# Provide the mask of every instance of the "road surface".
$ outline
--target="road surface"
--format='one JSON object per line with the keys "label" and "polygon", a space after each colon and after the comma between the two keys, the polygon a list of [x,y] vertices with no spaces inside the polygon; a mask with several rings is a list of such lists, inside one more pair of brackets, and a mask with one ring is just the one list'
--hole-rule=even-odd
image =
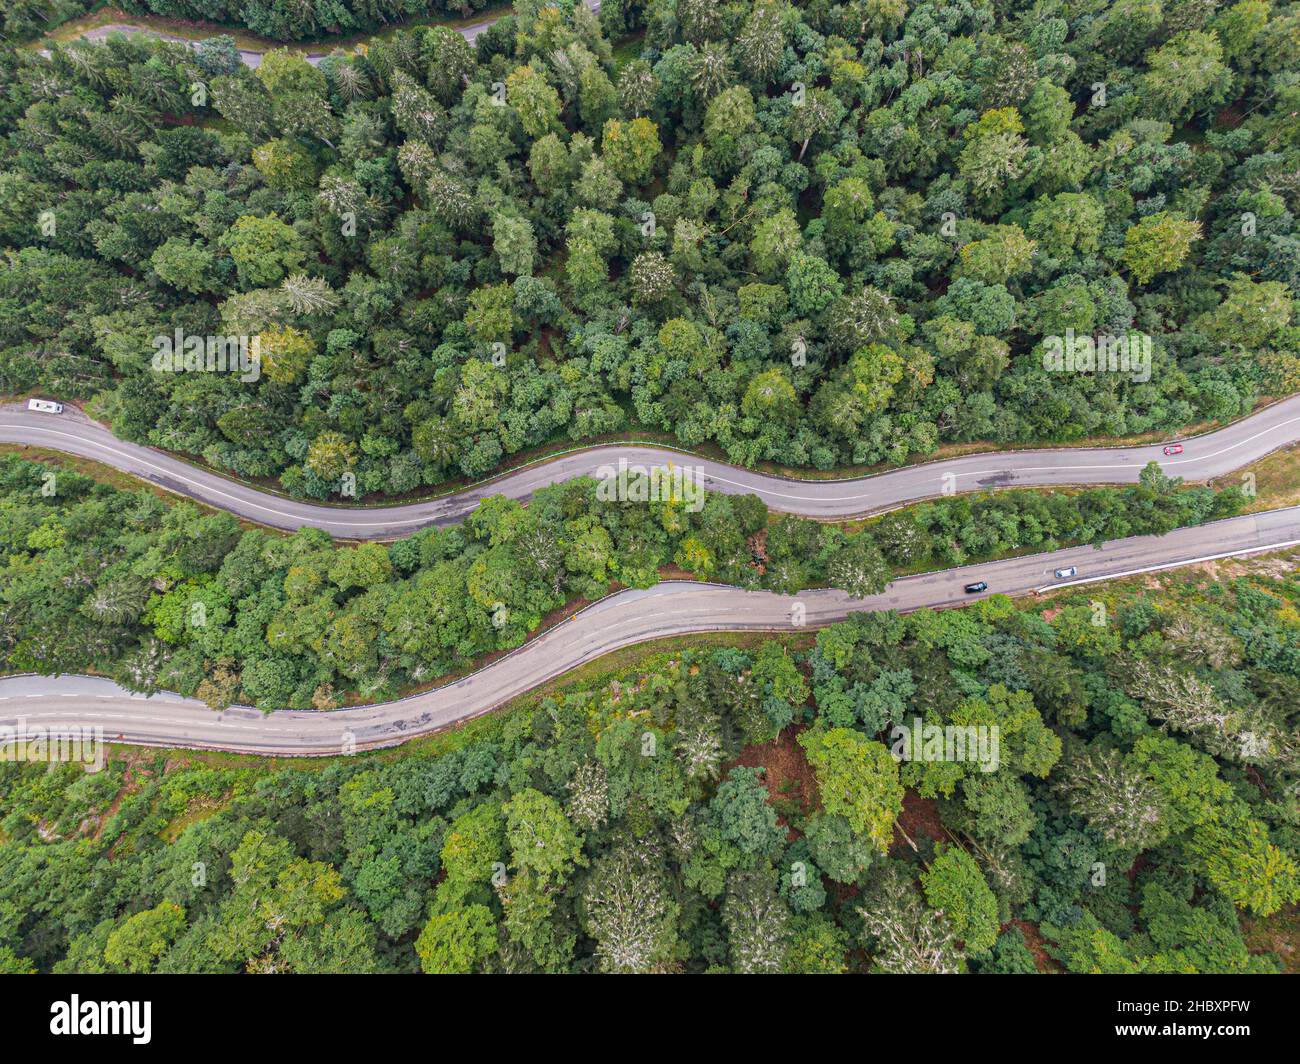
{"label": "road surface", "polygon": [[879,595],[856,601],[839,590],[806,591],[794,597],[672,580],[647,590],[625,591],[602,601],[470,676],[434,690],[389,703],[331,712],[281,711],[268,715],[240,706],[216,714],[201,703],[175,695],[133,696],[106,680],[83,677],[16,677],[0,680],[0,727],[57,730],[74,726],[101,728],[105,740],[145,745],[234,751],[273,756],[334,755],[390,745],[481,715],[551,679],[620,648],[660,637],[716,630],[791,630],[798,618],[810,628],[831,623],[857,611],[953,605],[984,597],[963,595],[963,585],[984,579],[992,591],[1018,595],[1056,584],[1052,571],[1070,565],[1078,566],[1077,584],[1224,556],[1300,544],[1300,506],[1174,531],[1162,537],[1137,537],[1111,542],[1100,548],[1081,547],[899,579]]}
{"label": "road surface", "polygon": [[1164,457],[1161,445],[993,452],[905,467],[859,479],[804,481],[768,475],[656,447],[615,445],[588,448],[504,474],[472,488],[434,500],[386,507],[339,507],[281,497],[231,480],[151,448],[122,441],[71,407],[61,415],[30,412],[21,404],[0,405],[0,441],[58,449],[89,458],[252,521],[288,531],[311,525],[342,539],[395,539],[429,525],[444,525],[462,520],[486,496],[500,494],[524,501],[543,486],[616,468],[619,460],[649,468],[673,464],[701,472],[707,490],[759,495],[771,509],[830,521],[865,515],[941,494],[999,488],[1136,483],[1146,463],[1156,460],[1166,473],[1196,482],[1224,476],[1300,439],[1300,396],[1294,396],[1222,429],[1186,441],[1183,455]]}
{"label": "road surface", "polygon": [[[116,23],[91,29],[82,35],[83,39],[101,40],[116,32],[130,34],[143,33],[165,40],[192,45],[197,44],[197,39],[181,37],[149,26],[132,23]],[[492,26],[501,15],[466,26],[454,27],[468,42],[473,43],[479,35]],[[239,49],[241,60],[247,66],[254,69],[260,65],[264,52],[250,49]],[[331,45],[327,50],[307,52],[304,57],[309,64],[317,65],[333,51],[336,46]],[[600,2],[587,2],[593,12],[599,13]],[[222,32],[213,32],[210,37],[222,36]],[[295,47],[293,42],[287,42],[286,47]],[[348,52],[349,48],[344,47],[343,51]]]}
{"label": "road surface", "polygon": [[[108,741],[289,756],[331,755],[387,746],[481,715],[562,674],[620,648],[661,637],[715,630],[788,630],[797,623],[817,628],[861,610],[904,610],[969,602],[962,585],[983,579],[994,593],[1021,594],[1054,585],[1053,570],[1074,564],[1080,572],[1076,583],[1300,544],[1300,506],[1149,536],[899,579],[881,594],[857,601],[838,590],[806,591],[794,597],[679,581],[611,596],[469,677],[403,700],[329,713],[282,711],[268,715],[243,706],[215,713],[201,703],[172,694],[137,696],[98,678],[25,676],[0,679],[0,728],[58,728],[99,727]],[[1300,438],[1299,395],[1223,429],[1186,442],[1185,454],[1167,458],[1159,446],[1038,450],[973,455],[849,480],[801,481],[766,475],[650,446],[592,447],[513,472],[442,499],[393,507],[340,508],[281,498],[190,465],[160,451],[120,441],[72,408],[59,417],[31,412],[16,404],[0,408],[0,441],[46,447],[90,458],[250,520],[290,531],[309,524],[346,539],[392,539],[428,525],[459,521],[490,493],[526,500],[540,487],[612,467],[620,460],[647,467],[674,463],[702,472],[707,489],[760,495],[771,509],[827,519],[864,515],[936,495],[993,488],[1133,483],[1146,463],[1156,460],[1167,473],[1195,481],[1220,477]],[[102,38],[115,30],[180,39],[139,26],[117,25],[91,30],[87,37]],[[471,42],[495,20],[458,29]],[[259,65],[262,53],[244,50],[240,56],[250,68]],[[328,52],[307,55],[314,64]]]}

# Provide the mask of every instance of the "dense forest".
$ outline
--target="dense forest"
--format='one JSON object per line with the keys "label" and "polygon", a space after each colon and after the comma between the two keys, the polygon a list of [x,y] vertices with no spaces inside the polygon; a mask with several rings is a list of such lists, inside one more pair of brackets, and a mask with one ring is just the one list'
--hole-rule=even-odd
{"label": "dense forest", "polygon": [[[86,398],[117,432],[307,496],[412,492],[455,476],[479,477],[526,448],[623,432],[657,432],[739,462],[821,468],[903,461],[954,441],[1062,441],[1163,430],[1243,414],[1262,396],[1289,394],[1300,381],[1291,291],[1300,277],[1297,198],[1300,11],[1264,0],[982,3],[607,1],[598,15],[525,0],[472,44],[447,26],[404,29],[313,65],[283,50],[246,69],[228,37],[190,46],[135,37],[0,51],[0,390]],[[258,381],[227,373],[156,373],[151,360],[157,339],[176,335],[256,339],[262,355]],[[1129,337],[1151,342],[1149,373],[1054,372],[1043,355],[1062,336]],[[319,27],[343,26],[347,3],[291,5]]]}
{"label": "dense forest", "polygon": [[648,587],[675,570],[704,579],[787,593],[829,584],[859,597],[881,591],[896,572],[942,567],[1014,553],[1172,530],[1238,512],[1244,500],[1241,489],[1182,488],[1151,464],[1138,486],[1067,493],[1010,492],[947,498],[894,512],[856,531],[769,511],[758,497],[708,494],[695,505],[676,497],[651,503],[601,502],[598,482],[582,478],[539,491],[526,506],[500,496],[487,498],[462,525],[426,529],[395,543],[338,546],[321,530],[305,529],[291,536],[241,527],[228,513],[206,515],[188,503],[170,504],[145,490],[123,491],[47,465],[0,455],[0,672],[99,672],[136,691],[172,690],[199,697],[217,709],[238,701],[265,709],[332,708],[353,695],[375,701],[471,665],[478,655],[519,646],[559,607],[624,587]]}
{"label": "dense forest", "polygon": [[[762,646],[682,649],[530,702],[399,756],[366,755],[305,764],[244,763],[151,751],[121,752],[97,775],[73,765],[0,765],[0,969],[56,971],[801,972],[1269,972],[1281,968],[1276,954],[1247,947],[1239,914],[1257,924],[1300,896],[1300,827],[1294,803],[1300,763],[1300,582],[1261,576],[1105,590],[1105,620],[1085,597],[1022,610],[1001,596],[948,612],[861,614],[812,636]],[[895,726],[999,728],[996,762],[896,757]]]}
{"label": "dense forest", "polygon": [[[1299,388],[1300,7],[1270,0],[602,0],[601,6],[523,0],[471,43],[453,27],[401,23],[485,11],[486,0],[124,0],[125,11],[237,28],[286,42],[385,32],[313,63],[283,48],[246,67],[231,36],[177,44],[142,35],[66,43],[35,39],[92,6],[87,0],[13,0],[0,21],[0,393],[77,400],[118,434],[308,498],[411,495],[456,478],[481,478],[527,450],[642,434],[739,463],[820,471],[906,462],[950,444],[1060,442],[1164,432],[1234,417]],[[0,759],[0,972],[319,972],[1264,973],[1292,969],[1300,873],[1300,585],[1294,561],[1271,560],[1093,588],[1024,604],[996,594],[960,610],[862,613],[817,632],[687,637],[604,664],[457,729],[391,750],[292,763],[117,746],[101,770]],[[155,492],[101,482],[73,461],[0,454],[0,673],[99,673],[136,692],[175,690],[210,704],[337,711],[432,683],[515,646],[585,600],[682,576],[786,593],[831,585],[865,597],[902,574],[1194,525],[1241,512],[1244,490],[1185,486],[1151,463],[1135,486],[946,496],[845,526],[772,513],[753,495],[611,502],[585,477],[515,500],[490,496],[464,521],[388,543],[336,543],[318,529],[284,536]],[[197,338],[202,351],[255,351],[256,369],[157,359]],[[1092,351],[1149,352],[1141,367],[1052,362],[1079,339]]]}

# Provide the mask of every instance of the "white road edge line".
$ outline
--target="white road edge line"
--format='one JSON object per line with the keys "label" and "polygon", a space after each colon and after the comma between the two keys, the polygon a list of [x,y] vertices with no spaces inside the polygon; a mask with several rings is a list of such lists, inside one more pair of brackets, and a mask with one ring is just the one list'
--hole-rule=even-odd
{"label": "white road edge line", "polygon": [[1048,591],[1105,581],[1112,581],[1146,573],[1190,566],[1204,562],[1287,548],[1300,545],[1300,540],[1292,540],[1278,543],[1256,546],[1189,559],[1167,562],[1112,574],[1106,574],[1063,582],[1053,583],[1034,589],[1032,593],[1036,595]]}

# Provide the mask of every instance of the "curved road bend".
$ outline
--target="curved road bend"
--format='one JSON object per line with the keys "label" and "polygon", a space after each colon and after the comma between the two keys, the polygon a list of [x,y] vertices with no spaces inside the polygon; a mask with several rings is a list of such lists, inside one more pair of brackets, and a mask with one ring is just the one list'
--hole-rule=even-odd
{"label": "curved road bend", "polygon": [[189,464],[160,451],[120,440],[70,406],[62,416],[30,412],[19,403],[0,407],[0,442],[52,448],[89,458],[252,521],[286,530],[312,525],[343,539],[395,539],[429,525],[443,525],[461,520],[487,496],[501,494],[524,501],[541,487],[616,466],[620,459],[649,468],[671,463],[703,471],[706,489],[759,495],[771,509],[823,519],[841,519],[876,512],[941,494],[1000,488],[1135,483],[1147,462],[1157,461],[1166,472],[1196,482],[1223,476],[1300,439],[1300,398],[1299,394],[1222,429],[1186,441],[1183,455],[1164,457],[1161,445],[993,452],[916,465],[857,479],[813,481],[789,480],[651,446],[611,445],[586,449],[502,475],[491,481],[436,500],[384,507],[336,507],[276,496]]}
{"label": "curved road bend", "polygon": [[390,746],[486,713],[548,680],[620,648],[660,637],[714,630],[787,630],[792,627],[795,603],[802,603],[808,627],[830,624],[853,612],[949,605],[984,596],[964,596],[963,584],[984,579],[993,592],[1024,593],[1054,584],[1053,569],[1077,565],[1080,582],[1196,562],[1210,558],[1300,544],[1300,506],[1174,531],[1162,537],[1137,537],[1111,542],[1100,548],[1080,547],[899,579],[879,595],[856,601],[839,590],[808,591],[794,597],[685,582],[667,582],[645,591],[626,591],[600,602],[473,675],[437,689],[392,702],[331,712],[283,711],[268,715],[242,706],[215,713],[201,703],[172,694],[132,695],[107,680],[84,677],[16,677],[0,680],[0,726],[36,728],[101,727],[106,740],[144,745],[224,750],[263,755],[337,755],[348,750]]}
{"label": "curved road bend", "polygon": [[[837,590],[809,591],[794,598],[676,581],[612,596],[467,679],[399,701],[324,714],[286,710],[269,716],[242,706],[214,714],[199,702],[172,694],[134,696],[107,680],[85,677],[18,677],[0,680],[0,725],[100,726],[109,740],[139,744],[229,750],[269,755],[330,755],[355,742],[357,748],[389,746],[487,712],[546,681],[621,647],[665,636],[712,630],[789,628],[795,603],[802,603],[809,626],[825,625],[858,610],[909,609],[966,602],[961,585],[982,578],[996,591],[1015,594],[1052,584],[1054,568],[1076,564],[1084,581],[1300,543],[1300,507],[1146,537],[904,578],[877,596],[855,601]],[[759,494],[772,509],[824,518],[856,516],[943,493],[1005,487],[1135,482],[1148,460],[1192,481],[1224,475],[1300,438],[1300,397],[1294,397],[1224,429],[1194,439],[1184,455],[1166,459],[1159,446],[1001,452],[932,463],[855,480],[806,482],[768,476],[650,446],[594,448],[506,476],[442,500],[393,507],[344,509],[282,499],[189,465],[159,451],[123,442],[72,409],[57,421],[15,406],[0,409],[0,442],[40,445],[88,457],[259,523],[290,530],[314,524],[341,538],[396,538],[424,526],[458,521],[490,493],[525,499],[540,487],[626,460],[631,464],[662,465],[670,461],[702,468],[711,490]],[[179,38],[139,26],[113,25],[85,34],[95,40],[115,31]],[[471,42],[495,20],[458,29]],[[263,53],[241,49],[241,58],[250,68],[259,65]],[[311,53],[307,61],[317,63],[328,53]]]}
{"label": "curved road bend", "polygon": [[[182,37],[147,26],[122,23],[116,23],[88,30],[81,38],[89,40],[101,40],[113,33],[135,34],[142,33],[175,43],[194,44],[196,39]],[[468,42],[473,43],[479,35],[492,26],[500,16],[465,26],[455,28]],[[239,49],[240,58],[245,65],[254,69],[260,65],[265,52],[249,49]],[[332,52],[332,50],[306,53],[304,57],[309,64],[317,65]],[[594,13],[599,13],[601,3],[588,1],[588,5]],[[217,32],[208,36],[214,37],[224,35]],[[295,42],[286,42],[286,46],[293,47]],[[352,48],[342,48],[345,53]]]}

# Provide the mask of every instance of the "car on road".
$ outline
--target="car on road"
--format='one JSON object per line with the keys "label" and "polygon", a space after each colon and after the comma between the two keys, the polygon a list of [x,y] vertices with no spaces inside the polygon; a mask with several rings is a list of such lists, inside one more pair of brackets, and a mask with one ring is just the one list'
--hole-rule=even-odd
{"label": "car on road", "polygon": [[964,591],[969,594],[973,594],[982,592],[988,589],[987,583],[983,581],[977,582],[965,585]]}
{"label": "car on road", "polygon": [[1055,569],[1055,577],[1058,579],[1067,579],[1077,575],[1077,567],[1070,566],[1061,568]]}
{"label": "car on road", "polygon": [[1174,444],[1163,447],[1163,451],[1164,455],[1169,456],[1180,454],[1184,451],[1183,445],[1179,444]]}
{"label": "car on road", "polygon": [[43,412],[61,414],[63,410],[63,405],[57,402],[33,398],[28,401],[28,410]]}

